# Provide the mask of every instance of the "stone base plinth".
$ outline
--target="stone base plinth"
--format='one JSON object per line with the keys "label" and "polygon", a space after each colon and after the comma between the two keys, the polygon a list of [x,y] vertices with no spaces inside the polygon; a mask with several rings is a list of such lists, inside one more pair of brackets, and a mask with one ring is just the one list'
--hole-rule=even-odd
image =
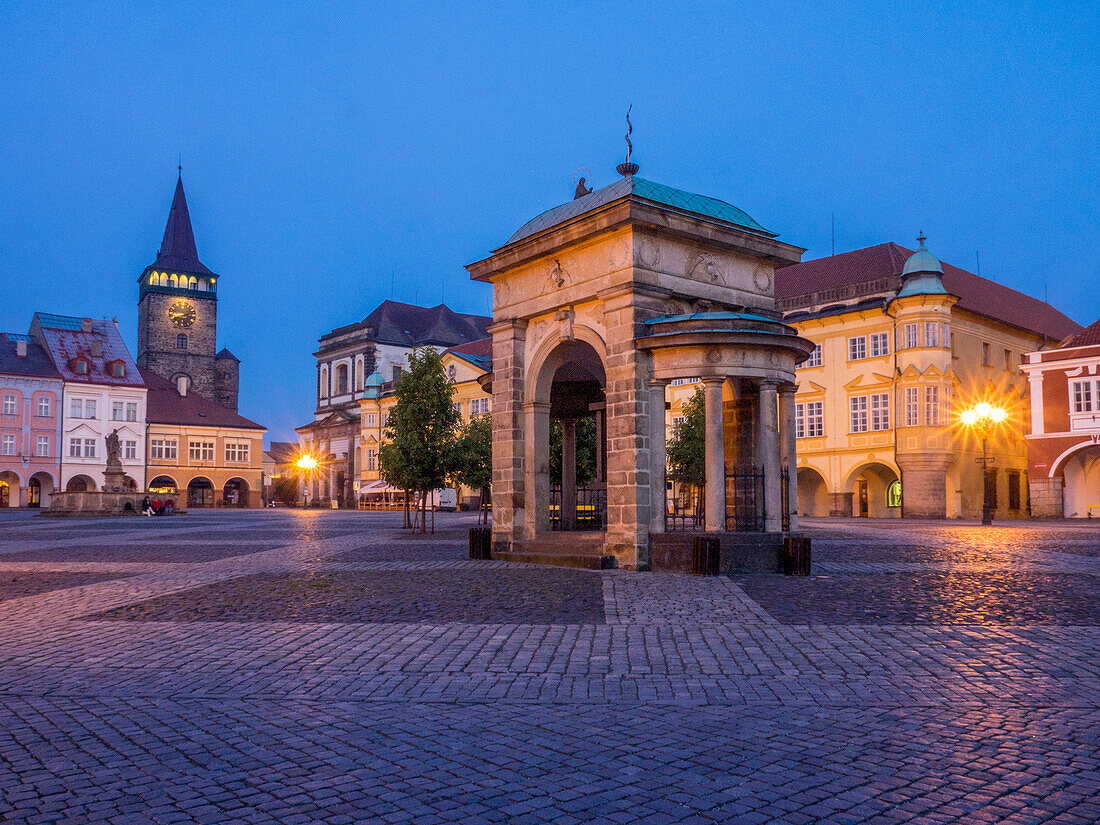
{"label": "stone base plinth", "polygon": [[1064,482],[1062,477],[1039,477],[1029,479],[1030,507],[1032,518],[1044,519],[1051,518],[1064,518]]}
{"label": "stone base plinth", "polygon": [[693,569],[694,542],[696,537],[704,535],[718,538],[720,543],[719,560],[719,572],[726,575],[764,573],[772,574],[783,572],[782,556],[785,534],[781,533],[722,532],[716,533],[696,533],[684,532],[655,534],[651,536],[652,571],[659,572],[691,573]]}
{"label": "stone base plinth", "polygon": [[830,506],[829,513],[830,517],[853,517],[853,504],[854,494],[850,492],[843,493],[829,493],[829,502]]}
{"label": "stone base plinth", "polygon": [[[111,492],[95,491],[93,492],[56,492],[51,494],[49,509],[43,511],[38,515],[47,517],[118,516],[141,515],[141,503],[147,494],[143,492]],[[182,509],[174,508],[174,513],[186,512]]]}

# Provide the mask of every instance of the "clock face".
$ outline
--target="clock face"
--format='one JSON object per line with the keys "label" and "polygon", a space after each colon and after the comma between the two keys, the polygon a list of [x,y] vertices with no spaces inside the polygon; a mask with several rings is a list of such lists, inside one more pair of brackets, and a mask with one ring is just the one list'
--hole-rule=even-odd
{"label": "clock face", "polygon": [[194,306],[185,301],[176,301],[168,308],[168,317],[174,325],[185,328],[191,326],[194,322],[196,318],[196,312]]}

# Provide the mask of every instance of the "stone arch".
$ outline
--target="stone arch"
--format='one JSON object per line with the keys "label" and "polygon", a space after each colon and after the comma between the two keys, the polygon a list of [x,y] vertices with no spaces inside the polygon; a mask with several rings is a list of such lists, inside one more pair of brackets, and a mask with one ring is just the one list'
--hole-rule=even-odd
{"label": "stone arch", "polygon": [[[527,378],[524,390],[524,399],[525,403],[538,402],[549,402],[550,389],[555,372],[563,364],[568,350],[564,348],[575,344],[586,344],[594,351],[600,362],[602,370],[606,376],[607,348],[602,337],[594,330],[586,326],[577,326],[572,329],[573,339],[552,336],[537,348],[526,371]],[[552,365],[552,369],[547,369],[548,365]]]}
{"label": "stone arch", "polygon": [[89,476],[82,474],[78,474],[69,479],[66,485],[66,492],[94,492],[97,488],[95,481]]}
{"label": "stone arch", "polygon": [[226,481],[222,490],[222,496],[223,506],[243,508],[249,507],[250,487],[247,481],[239,477],[233,477]]}
{"label": "stone arch", "polygon": [[39,471],[32,475],[28,482],[28,506],[35,507],[41,507],[48,506],[50,497],[55,490],[55,480],[49,472]]}
{"label": "stone arch", "polygon": [[334,379],[334,395],[339,396],[348,394],[350,390],[349,379],[349,368],[347,363],[341,363],[335,366]]}
{"label": "stone arch", "polygon": [[0,508],[13,507],[18,507],[21,503],[21,481],[19,475],[12,471],[4,471],[0,473]]}
{"label": "stone arch", "polygon": [[1063,493],[1063,515],[1067,518],[1100,518],[1100,444],[1092,444],[1076,451],[1064,462],[1063,469],[1064,484]]}
{"label": "stone arch", "polygon": [[1072,446],[1063,452],[1051,463],[1048,478],[1054,478],[1063,474],[1065,465],[1076,453],[1088,450],[1090,447],[1097,446],[1098,442],[1091,439],[1087,439]]}
{"label": "stone arch", "polygon": [[886,506],[887,490],[892,483],[900,480],[900,475],[896,469],[880,461],[868,461],[857,466],[848,474],[844,490],[853,493],[853,503],[852,516],[865,516],[875,518],[900,517],[900,508]]}
{"label": "stone arch", "polygon": [[797,470],[798,499],[800,514],[809,517],[821,517],[830,515],[831,507],[828,486],[824,475],[815,468],[808,466],[801,466]]}
{"label": "stone arch", "polygon": [[166,475],[159,475],[147,484],[147,489],[151,492],[155,492],[167,495],[176,495],[179,491],[178,485],[173,477]]}
{"label": "stone arch", "polygon": [[187,503],[188,508],[209,508],[214,506],[214,486],[210,480],[203,476],[196,476],[189,481],[187,488],[187,494],[188,498]]}

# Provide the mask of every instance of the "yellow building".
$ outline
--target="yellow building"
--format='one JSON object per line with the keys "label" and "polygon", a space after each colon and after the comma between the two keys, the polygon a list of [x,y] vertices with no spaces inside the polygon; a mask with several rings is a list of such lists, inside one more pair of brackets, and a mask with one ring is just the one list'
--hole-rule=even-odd
{"label": "yellow building", "polygon": [[979,434],[959,422],[960,411],[984,399],[1007,409],[1008,420],[988,436],[990,464],[986,479],[997,518],[1027,517],[1025,380],[1020,367],[1025,352],[1052,347],[1081,327],[1044,302],[939,261],[923,245],[915,252],[890,243],[790,266],[776,271],[776,299],[785,321],[818,345],[811,357],[799,367],[796,406],[799,511],[804,515],[937,518],[979,516],[983,502],[982,445]]}
{"label": "yellow building", "polygon": [[[356,488],[359,499],[392,497],[394,492],[381,481],[378,468],[378,452],[384,442],[389,412],[397,401],[393,391],[395,382],[385,382],[377,371],[367,379],[363,397],[359,400],[361,432],[357,449],[360,453],[356,463],[361,469]],[[491,398],[478,381],[491,375],[492,338],[485,338],[444,350],[441,357],[443,367],[454,386],[453,403],[464,421],[474,416],[491,412]],[[480,492],[462,488],[458,492],[460,502],[476,509],[480,502]]]}
{"label": "yellow building", "polygon": [[142,375],[148,389],[146,444],[148,490],[164,498],[172,496],[180,507],[194,508],[213,507],[261,507],[263,490],[262,471],[264,427],[195,393],[180,394],[176,385],[148,370],[143,370]]}

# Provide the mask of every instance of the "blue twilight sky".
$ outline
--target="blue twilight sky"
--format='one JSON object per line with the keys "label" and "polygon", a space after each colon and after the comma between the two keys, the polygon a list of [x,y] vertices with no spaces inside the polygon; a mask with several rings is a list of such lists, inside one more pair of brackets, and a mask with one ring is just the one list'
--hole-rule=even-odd
{"label": "blue twilight sky", "polygon": [[0,330],[25,331],[35,310],[118,318],[129,347],[136,345],[136,278],[156,254],[170,205],[179,153],[200,256],[219,275],[219,341],[242,359],[241,410],[284,440],[313,416],[315,339],[335,326],[359,320],[385,298],[487,312],[489,288],[469,283],[463,265],[485,256],[526,219],[573,196],[573,171],[586,166],[596,187],[612,182],[623,154],[624,110],[633,102],[635,156],[643,177],[730,201],[812,257],[830,254],[830,218],[835,212],[837,252],[891,240],[910,246],[921,228],[938,257],[973,271],[979,251],[982,274],[1048,300],[1082,324],[1100,318],[1100,174],[1100,3],[785,3],[612,2],[496,3],[4,3],[0,14]]}

